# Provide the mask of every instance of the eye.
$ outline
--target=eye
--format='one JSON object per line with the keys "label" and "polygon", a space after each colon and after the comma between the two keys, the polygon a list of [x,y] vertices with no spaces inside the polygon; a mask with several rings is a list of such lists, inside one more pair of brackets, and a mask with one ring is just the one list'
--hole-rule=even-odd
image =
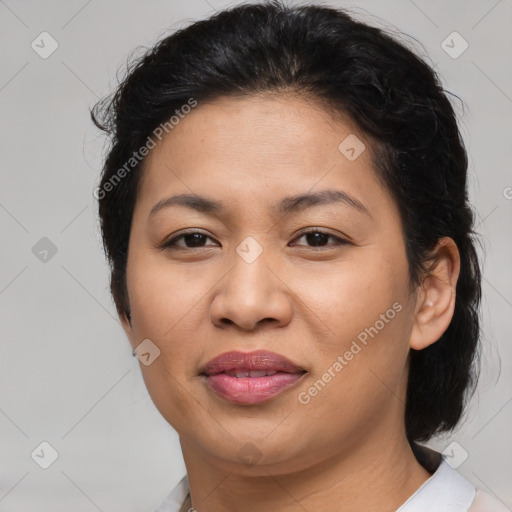
{"label": "eye", "polygon": [[[341,238],[331,234],[318,229],[312,229],[304,232],[298,237],[294,240],[300,240],[301,238],[305,238],[306,242],[312,244],[310,247],[316,247],[320,248],[339,245],[348,244],[349,242]],[[334,243],[328,244],[326,242],[330,239],[334,240]]]}
{"label": "eye", "polygon": [[[196,248],[211,247],[203,244],[207,238],[208,239],[212,240],[214,239],[204,233],[197,231],[188,231],[190,232],[185,232],[167,241],[162,244],[161,249],[172,249],[176,248],[181,249],[191,249]],[[184,244],[177,244],[182,241]]]}
{"label": "eye", "polygon": [[[181,234],[163,243],[160,248],[163,249],[196,249],[210,247],[213,245],[205,245],[206,239],[214,240],[213,238],[199,231],[189,231]],[[341,238],[318,229],[312,229],[304,232],[298,237],[294,241],[304,238],[309,246],[321,249],[325,247],[333,246],[337,246],[350,243]],[[332,239],[333,243],[328,243],[329,239]],[[301,244],[291,244],[294,245],[303,245]]]}

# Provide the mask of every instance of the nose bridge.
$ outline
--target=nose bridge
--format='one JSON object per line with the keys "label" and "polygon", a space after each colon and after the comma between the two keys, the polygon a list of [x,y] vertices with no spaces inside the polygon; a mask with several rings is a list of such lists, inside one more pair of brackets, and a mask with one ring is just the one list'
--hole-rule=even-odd
{"label": "nose bridge", "polygon": [[268,295],[272,290],[275,285],[274,280],[270,276],[272,273],[269,268],[269,258],[270,252],[268,248],[266,250],[254,237],[250,236],[246,238],[236,247],[232,262],[233,266],[230,287],[233,285],[234,291],[239,291],[246,295],[250,303],[251,295],[255,297],[259,295]]}
{"label": "nose bridge", "polygon": [[275,258],[272,258],[271,250],[265,248],[255,237],[249,236],[242,241],[236,248],[230,260],[230,269],[220,282],[211,306],[211,313],[212,321],[218,325],[234,323],[246,329],[251,329],[261,320],[273,319],[281,324],[288,322],[291,311],[289,300],[282,283],[275,275]]}
{"label": "nose bridge", "polygon": [[268,302],[276,285],[275,278],[269,268],[269,261],[270,251],[268,247],[264,248],[263,245],[265,242],[262,237],[258,237],[259,241],[253,236],[249,236],[243,239],[235,249],[232,260],[232,270],[228,280],[229,291],[230,295],[237,298],[238,304],[242,307],[260,307],[264,302]]}

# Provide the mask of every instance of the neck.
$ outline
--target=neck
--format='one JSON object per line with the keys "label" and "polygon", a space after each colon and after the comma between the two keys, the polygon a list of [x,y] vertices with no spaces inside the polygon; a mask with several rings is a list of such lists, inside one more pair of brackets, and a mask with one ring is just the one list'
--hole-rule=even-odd
{"label": "neck", "polygon": [[431,475],[416,459],[404,433],[384,438],[380,436],[366,440],[357,447],[339,451],[313,465],[299,471],[277,472],[273,466],[254,466],[254,475],[235,464],[229,464],[211,459],[207,454],[198,452],[197,446],[181,438],[181,443],[188,476],[193,508],[200,512],[229,512],[242,509],[246,512],[261,512],[271,510],[287,512],[303,512],[307,510],[321,510],[325,512],[355,512],[365,511],[395,512]]}

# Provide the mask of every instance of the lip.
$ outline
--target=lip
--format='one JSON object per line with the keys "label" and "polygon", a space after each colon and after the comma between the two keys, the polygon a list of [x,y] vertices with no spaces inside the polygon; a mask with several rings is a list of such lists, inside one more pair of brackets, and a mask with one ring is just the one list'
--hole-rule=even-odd
{"label": "lip", "polygon": [[296,365],[285,357],[275,353],[263,350],[251,352],[232,351],[221,354],[210,361],[203,367],[201,374],[206,380],[210,389],[227,400],[239,404],[254,404],[266,401],[283,392],[295,384],[306,374],[306,370]]}

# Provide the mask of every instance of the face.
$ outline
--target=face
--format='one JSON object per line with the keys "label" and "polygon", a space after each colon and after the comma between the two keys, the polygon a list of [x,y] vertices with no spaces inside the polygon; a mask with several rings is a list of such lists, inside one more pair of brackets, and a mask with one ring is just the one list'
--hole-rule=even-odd
{"label": "face", "polygon": [[[334,118],[322,107],[292,96],[263,95],[198,105],[151,152],[146,161],[132,222],[127,270],[127,286],[133,321],[124,324],[133,349],[148,338],[157,357],[148,365],[140,364],[148,391],[162,416],[203,456],[227,465],[240,465],[249,455],[278,472],[310,465],[402,428],[410,334],[414,323],[415,295],[411,293],[402,227],[396,204],[377,176],[371,156],[371,141],[347,118]],[[169,199],[184,194],[205,198],[202,202]],[[216,364],[206,364],[225,353],[232,353]],[[238,373],[226,367],[238,364]],[[294,366],[285,367],[282,357]]]}

